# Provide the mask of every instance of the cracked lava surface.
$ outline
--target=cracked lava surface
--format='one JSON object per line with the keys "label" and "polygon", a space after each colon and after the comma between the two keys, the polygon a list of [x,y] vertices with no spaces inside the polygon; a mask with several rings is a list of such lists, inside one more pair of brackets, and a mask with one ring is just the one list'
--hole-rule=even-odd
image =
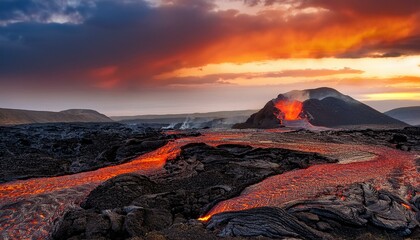
{"label": "cracked lava surface", "polygon": [[341,164],[333,164],[315,165],[305,169],[292,171],[271,177],[244,190],[240,196],[219,203],[205,216],[201,219],[205,220],[216,213],[241,210],[262,206],[283,206],[289,202],[295,200],[309,199],[321,195],[327,189],[359,182],[371,181],[378,188],[390,188],[389,178],[396,178],[401,186],[397,191],[402,196],[406,196],[406,186],[412,185],[417,186],[420,180],[414,161],[417,157],[415,153],[405,152],[383,146],[367,145],[328,143],[315,140],[308,140],[301,138],[273,141],[273,135],[277,135],[281,138],[281,133],[268,131],[250,132],[228,131],[224,132],[204,132],[203,136],[198,137],[178,139],[155,151],[145,154],[130,162],[119,165],[107,167],[93,171],[57,177],[28,179],[0,184],[0,239],[45,239],[53,226],[54,219],[61,216],[65,211],[80,204],[90,191],[102,182],[119,174],[134,172],[150,175],[157,173],[161,170],[167,160],[175,157],[180,152],[180,147],[186,144],[196,142],[203,142],[213,145],[229,143],[248,144],[257,147],[276,147],[302,151],[315,152],[331,157],[339,159]]}

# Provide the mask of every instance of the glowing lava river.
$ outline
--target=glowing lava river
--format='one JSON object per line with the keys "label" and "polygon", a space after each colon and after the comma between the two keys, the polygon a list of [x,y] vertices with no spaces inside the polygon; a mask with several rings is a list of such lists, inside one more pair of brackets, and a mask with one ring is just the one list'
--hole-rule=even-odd
{"label": "glowing lava river", "polygon": [[[255,185],[249,187],[238,197],[221,202],[212,209],[203,219],[207,219],[214,214],[226,211],[241,210],[262,206],[281,206],[293,200],[302,199],[307,199],[318,196],[326,189],[358,182],[371,181],[375,186],[385,188],[389,186],[388,179],[392,177],[397,178],[401,186],[398,190],[400,195],[407,196],[407,190],[403,186],[418,185],[420,179],[414,161],[417,157],[416,153],[405,152],[384,146],[368,145],[359,145],[352,143],[330,143],[302,138],[287,139],[281,137],[282,133],[263,131],[228,131],[224,132],[204,132],[202,136],[178,139],[157,150],[141,156],[130,162],[119,165],[107,167],[93,171],[64,176],[23,180],[0,184],[0,239],[46,239],[51,229],[55,219],[59,217],[67,210],[78,205],[87,195],[91,190],[104,181],[117,175],[125,173],[135,172],[147,175],[159,173],[167,160],[175,157],[180,151],[180,147],[186,144],[196,142],[204,142],[211,145],[230,143],[248,144],[257,147],[276,147],[302,151],[315,152],[338,159],[341,163],[333,164],[314,165],[306,169],[292,171],[271,177]],[[275,140],[278,135],[280,140]]]}

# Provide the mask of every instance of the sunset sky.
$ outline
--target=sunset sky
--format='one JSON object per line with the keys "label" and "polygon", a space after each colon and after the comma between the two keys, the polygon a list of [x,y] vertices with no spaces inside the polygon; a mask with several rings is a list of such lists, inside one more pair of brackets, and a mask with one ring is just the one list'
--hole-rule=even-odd
{"label": "sunset sky", "polygon": [[303,89],[327,86],[338,90],[383,111],[396,107],[420,105],[420,0],[156,0],[82,0],[54,1],[32,0],[22,1],[0,0],[0,107],[42,110],[62,110],[70,108],[91,108],[109,115],[123,115],[204,112],[226,110],[257,109],[279,94],[295,89]]}

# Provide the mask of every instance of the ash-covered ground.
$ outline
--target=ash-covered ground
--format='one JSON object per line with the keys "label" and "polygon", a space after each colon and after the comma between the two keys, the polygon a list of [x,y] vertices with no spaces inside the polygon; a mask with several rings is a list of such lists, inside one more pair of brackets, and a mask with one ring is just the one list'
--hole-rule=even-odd
{"label": "ash-covered ground", "polygon": [[[84,168],[82,172],[64,176],[36,178],[9,182],[0,184],[0,196],[2,200],[0,218],[1,237],[5,239],[27,238],[78,239],[264,239],[278,238],[299,239],[416,239],[420,237],[419,225],[420,190],[419,186],[420,150],[420,129],[331,131],[227,130],[222,131],[203,130],[198,134],[151,132],[152,139],[143,132],[119,131],[128,127],[118,125],[115,131],[103,126],[82,128],[88,134],[76,135],[78,140],[90,135],[92,142],[84,161],[102,154],[114,145],[118,146],[117,151],[122,151],[134,142],[139,145],[147,139],[165,142],[149,148],[134,148],[128,156],[111,164],[94,161],[92,169]],[[3,140],[3,146],[13,146],[8,141],[20,141],[29,137],[30,146],[18,145],[9,148],[31,153],[28,149],[40,142],[34,132],[44,132],[38,129],[28,133],[20,128],[7,129],[9,139]],[[51,160],[70,155],[53,155],[49,147],[44,151],[38,150]],[[84,146],[64,144],[70,153]],[[10,174],[6,180],[21,178],[21,173]],[[35,155],[15,154],[24,162],[26,156]],[[70,163],[79,161],[81,155],[77,158],[67,158]],[[52,137],[45,141],[50,146],[56,140]],[[17,132],[26,138],[13,139]],[[69,174],[63,171],[44,176]],[[57,142],[62,141],[63,135],[58,134]],[[29,159],[36,170],[37,164]],[[98,139],[94,135],[107,136]],[[26,174],[25,177],[39,176]]]}

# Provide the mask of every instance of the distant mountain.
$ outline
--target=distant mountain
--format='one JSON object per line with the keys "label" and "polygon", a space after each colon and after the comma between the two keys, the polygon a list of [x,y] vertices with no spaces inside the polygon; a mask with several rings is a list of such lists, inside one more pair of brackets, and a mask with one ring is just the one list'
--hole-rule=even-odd
{"label": "distant mountain", "polygon": [[222,111],[202,113],[195,113],[175,114],[171,114],[151,115],[147,115],[125,116],[111,116],[110,118],[114,120],[115,121],[138,120],[145,120],[168,119],[184,119],[188,117],[191,118],[229,118],[233,116],[248,116],[256,111],[254,110],[237,110],[235,111]]}
{"label": "distant mountain", "polygon": [[379,112],[372,108],[348,96],[341,93],[334,89],[325,87],[315,89],[297,90],[282,94],[268,102],[261,110],[253,114],[243,123],[234,125],[234,128],[275,128],[285,126],[308,128],[312,126],[335,128],[343,127],[346,128],[357,128],[361,126],[380,127],[401,127],[408,126],[404,123]]}
{"label": "distant mountain", "polygon": [[83,109],[71,109],[59,112],[26,110],[12,109],[0,108],[0,125],[15,125],[19,124],[40,123],[65,122],[112,122],[113,120],[102,114],[98,112],[93,110]]}
{"label": "distant mountain", "polygon": [[420,125],[420,106],[414,106],[412,107],[406,107],[398,108],[385,112],[384,114],[409,124],[417,126]]}
{"label": "distant mountain", "polygon": [[144,126],[155,128],[172,129],[190,129],[213,128],[230,128],[237,123],[243,122],[256,110],[239,110],[235,111],[225,111],[202,113],[173,114],[157,115],[148,115],[126,116],[119,116],[111,117],[113,120],[125,123],[134,124],[141,124]]}

